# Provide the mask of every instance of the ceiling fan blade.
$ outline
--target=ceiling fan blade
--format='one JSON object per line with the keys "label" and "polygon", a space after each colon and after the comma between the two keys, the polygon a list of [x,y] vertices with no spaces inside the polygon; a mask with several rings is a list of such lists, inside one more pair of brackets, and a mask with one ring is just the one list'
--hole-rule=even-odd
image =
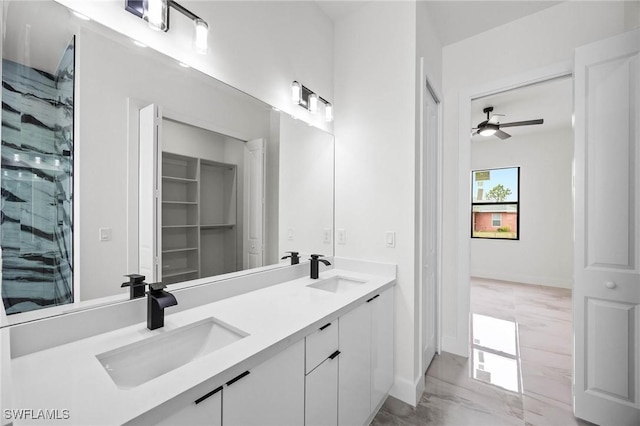
{"label": "ceiling fan blade", "polygon": [[511,137],[511,135],[501,130],[497,130],[495,134],[497,137],[503,140]]}
{"label": "ceiling fan blade", "polygon": [[544,120],[542,119],[538,119],[534,120],[522,121],[517,122],[505,123],[501,123],[500,125],[501,129],[503,127],[514,127],[519,126],[534,125],[543,124]]}
{"label": "ceiling fan blade", "polygon": [[496,124],[500,123],[499,122],[500,117],[504,117],[506,115],[502,114],[493,114],[489,120],[488,119],[488,123]]}

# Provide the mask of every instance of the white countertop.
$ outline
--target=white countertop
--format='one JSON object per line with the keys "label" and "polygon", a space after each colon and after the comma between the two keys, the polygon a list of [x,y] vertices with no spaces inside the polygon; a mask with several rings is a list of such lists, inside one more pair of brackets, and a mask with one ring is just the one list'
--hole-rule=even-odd
{"label": "white countertop", "polygon": [[[68,410],[70,419],[54,421],[46,420],[46,424],[56,423],[85,425],[122,424],[154,408],[180,394],[206,381],[220,385],[246,370],[254,367],[288,346],[310,334],[329,320],[333,320],[374,295],[395,284],[395,277],[372,275],[334,268],[320,273],[320,280],[337,275],[367,282],[342,294],[306,287],[317,281],[306,277],[290,281],[173,314],[170,308],[165,309],[165,328],[149,331],[144,322],[13,359],[11,365],[13,385],[12,409],[40,410]],[[131,389],[118,388],[95,355],[211,317],[220,320],[249,334],[240,340],[167,373]],[[44,424],[42,420],[34,420],[33,424]]]}

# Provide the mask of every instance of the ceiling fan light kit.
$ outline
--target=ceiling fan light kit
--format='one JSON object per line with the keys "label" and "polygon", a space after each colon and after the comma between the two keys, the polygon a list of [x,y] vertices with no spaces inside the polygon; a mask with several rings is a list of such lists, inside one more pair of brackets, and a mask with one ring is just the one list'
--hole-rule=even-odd
{"label": "ceiling fan light kit", "polygon": [[530,125],[536,125],[543,124],[544,120],[543,119],[539,119],[523,121],[507,123],[499,123],[499,117],[504,116],[503,114],[496,114],[490,115],[494,108],[490,106],[483,109],[483,111],[487,116],[486,120],[478,124],[478,126],[472,129],[472,134],[478,134],[486,137],[494,135],[503,140],[511,137],[511,135],[501,130],[501,127],[514,127]]}

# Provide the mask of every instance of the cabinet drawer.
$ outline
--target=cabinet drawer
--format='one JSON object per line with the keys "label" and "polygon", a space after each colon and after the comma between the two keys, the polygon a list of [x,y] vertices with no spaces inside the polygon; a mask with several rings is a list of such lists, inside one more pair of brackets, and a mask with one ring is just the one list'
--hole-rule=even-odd
{"label": "cabinet drawer", "polygon": [[338,319],[335,320],[324,325],[314,333],[306,337],[306,365],[305,373],[307,374],[315,368],[326,359],[334,352],[338,349]]}

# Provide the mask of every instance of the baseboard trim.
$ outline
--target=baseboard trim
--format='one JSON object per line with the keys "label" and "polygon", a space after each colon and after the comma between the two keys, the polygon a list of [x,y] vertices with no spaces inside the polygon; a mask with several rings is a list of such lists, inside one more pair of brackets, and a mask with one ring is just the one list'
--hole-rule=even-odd
{"label": "baseboard trim", "polygon": [[396,376],[392,387],[389,393],[393,397],[402,401],[414,407],[416,407],[425,389],[424,376],[421,375],[412,382],[403,378]]}
{"label": "baseboard trim", "polygon": [[572,289],[573,285],[572,279],[566,278],[562,278],[541,276],[537,276],[522,274],[503,273],[495,271],[474,271],[470,276],[483,279],[490,279],[520,283],[538,285],[542,286]]}

